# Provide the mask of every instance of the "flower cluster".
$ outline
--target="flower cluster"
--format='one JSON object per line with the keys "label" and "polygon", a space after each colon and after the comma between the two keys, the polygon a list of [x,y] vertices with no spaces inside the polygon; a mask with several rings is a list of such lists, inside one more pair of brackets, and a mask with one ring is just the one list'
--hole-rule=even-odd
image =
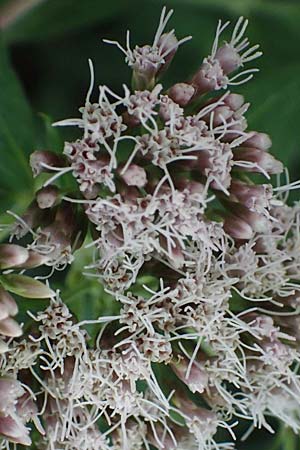
{"label": "flower cluster", "polygon": [[[249,431],[263,427],[273,433],[269,417],[277,418],[297,433],[300,429],[300,344],[299,322],[300,300],[300,207],[286,204],[288,190],[299,187],[297,183],[280,184],[283,165],[270,154],[271,140],[265,133],[248,130],[245,114],[249,107],[242,96],[225,90],[248,81],[257,69],[244,69],[244,65],[261,55],[257,45],[251,47],[245,35],[247,20],[240,18],[234,27],[229,41],[220,45],[220,36],[229,24],[219,22],[211,53],[188,80],[164,88],[160,80],[181,44],[191,38],[177,39],[174,32],[163,32],[171,15],[164,7],[153,43],[131,49],[128,35],[125,49],[117,42],[105,41],[120,48],[133,72],[133,91],[124,85],[122,95],[114,93],[106,86],[100,86],[98,101],[91,103],[95,75],[90,61],[91,83],[80,117],[57,122],[55,126],[77,126],[84,134],[77,141],[65,143],[62,154],[38,150],[31,155],[30,163],[35,177],[43,173],[49,175],[25,214],[17,220],[11,235],[18,239],[26,235],[32,237],[25,251],[53,270],[61,270],[74,261],[74,252],[86,241],[93,253],[85,275],[99,279],[115,303],[116,314],[78,322],[59,296],[52,296],[49,306],[36,315],[30,314],[33,321],[28,340],[15,340],[2,356],[0,387],[0,431],[5,437],[1,448],[9,448],[8,441],[30,445],[26,423],[31,419],[40,433],[39,448],[47,450],[110,450],[186,449],[191,450],[231,450],[239,433],[238,422],[249,421]],[[1,296],[0,334],[16,312],[15,302],[6,296]],[[59,180],[62,176],[75,178],[78,189],[69,193],[59,188]],[[19,424],[18,432],[2,432],[3,424],[12,420]],[[93,340],[84,328],[95,323],[99,328],[99,335]],[[30,390],[27,383],[29,373],[34,382]]]}

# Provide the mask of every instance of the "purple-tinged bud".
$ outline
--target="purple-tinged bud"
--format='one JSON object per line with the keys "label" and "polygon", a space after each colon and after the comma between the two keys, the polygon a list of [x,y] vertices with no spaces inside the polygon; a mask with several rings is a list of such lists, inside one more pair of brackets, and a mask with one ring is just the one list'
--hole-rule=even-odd
{"label": "purple-tinged bud", "polygon": [[40,173],[47,172],[51,172],[51,167],[65,167],[65,159],[61,156],[50,151],[36,151],[31,154],[30,159],[30,164],[34,177],[38,176]]}
{"label": "purple-tinged bud", "polygon": [[255,132],[250,138],[246,140],[243,144],[246,147],[255,148],[266,151],[267,150],[272,146],[272,142],[271,139],[268,134],[259,132]]}
{"label": "purple-tinged bud", "polygon": [[253,230],[249,224],[248,223],[237,216],[231,214],[226,216],[224,220],[223,227],[226,233],[232,237],[232,238],[242,240],[249,240],[253,235]]}
{"label": "purple-tinged bud", "polygon": [[240,109],[243,106],[244,102],[244,98],[242,95],[233,93],[231,93],[225,97],[223,101],[224,101],[225,105],[227,105],[231,110],[236,111]]}
{"label": "purple-tinged bud", "polygon": [[14,407],[16,398],[20,397],[24,394],[24,390],[21,385],[19,381],[13,378],[4,377],[0,377],[0,411],[3,413],[7,413],[10,409]]}
{"label": "purple-tinged bud", "polygon": [[177,83],[171,87],[168,92],[168,96],[176,103],[180,106],[184,107],[189,104],[189,103],[192,99],[196,91],[194,87],[190,84],[186,83]]}
{"label": "purple-tinged bud", "polygon": [[188,386],[190,390],[194,393],[198,392],[199,393],[203,393],[208,384],[208,375],[206,371],[203,366],[197,362],[193,363],[189,371],[189,361],[185,358],[181,357],[177,362],[171,364],[172,368],[180,380]]}
{"label": "purple-tinged bud", "polygon": [[[228,106],[224,105],[220,106],[217,106],[213,111],[213,126],[217,126],[221,125],[233,116],[234,112]],[[206,115],[202,118],[209,124],[210,123],[212,115],[212,111]]]}
{"label": "purple-tinged bud", "polygon": [[24,263],[29,257],[28,250],[21,246],[13,244],[0,244],[0,269],[6,269],[18,266]]}
{"label": "purple-tinged bud", "polygon": [[270,201],[272,197],[272,185],[268,184],[257,185],[244,183],[243,181],[233,179],[230,186],[230,200],[243,204],[244,206],[252,211],[259,212],[263,212],[264,208],[268,208],[270,205]]}
{"label": "purple-tinged bud", "polygon": [[6,353],[9,349],[8,345],[1,339],[0,340],[0,355]]}
{"label": "purple-tinged bud", "polygon": [[177,239],[176,238],[172,238],[173,242],[169,242],[165,236],[161,235],[160,236],[160,242],[161,246],[168,254],[170,262],[171,262],[176,269],[180,268],[184,265],[185,259],[183,254],[182,249]]}
{"label": "purple-tinged bud", "polygon": [[50,185],[45,187],[44,187],[37,191],[36,196],[36,200],[39,207],[39,208],[44,209],[53,207],[57,202],[59,198],[59,189],[54,185]]}
{"label": "purple-tinged bud", "polygon": [[239,170],[247,171],[252,172],[265,172],[269,174],[277,174],[282,173],[284,167],[282,163],[274,158],[272,155],[262,150],[254,148],[248,148],[241,148],[233,149],[234,160],[240,162],[246,161],[245,162],[253,163],[253,165],[242,165],[236,164],[234,165],[239,166]]}
{"label": "purple-tinged bud", "polygon": [[45,431],[39,419],[38,414],[38,409],[36,404],[33,399],[28,392],[26,392],[19,398],[16,407],[18,415],[23,421],[23,422],[27,422],[31,420],[32,420],[38,431],[43,435],[45,435]]}
{"label": "purple-tinged bud", "polygon": [[186,190],[191,194],[202,194],[204,191],[204,186],[202,183],[184,178],[182,178],[174,181],[177,189],[182,190]]}
{"label": "purple-tinged bud", "polygon": [[140,122],[139,118],[131,114],[129,114],[126,110],[122,115],[122,120],[124,124],[126,124],[127,127],[132,128],[133,128],[139,125],[140,123]]}
{"label": "purple-tinged bud", "polygon": [[45,212],[41,210],[38,206],[37,202],[34,200],[30,205],[26,211],[21,217],[21,220],[17,220],[14,224],[12,228],[11,235],[19,239],[26,235],[29,231],[41,225],[49,217],[46,217]]}
{"label": "purple-tinged bud", "polygon": [[249,224],[252,229],[257,232],[263,232],[267,230],[268,224],[268,219],[264,215],[250,210],[244,206],[240,204],[227,201],[225,203],[229,211],[240,218],[242,220]]}
{"label": "purple-tinged bud", "polygon": [[23,332],[21,327],[20,326],[15,320],[10,317],[0,321],[0,334],[1,334],[8,337],[17,337],[21,336]]}
{"label": "purple-tinged bud", "polygon": [[8,440],[14,443],[26,446],[31,446],[31,440],[29,436],[29,431],[21,421],[11,417],[12,416],[4,416],[0,414],[0,435],[4,436]]}
{"label": "purple-tinged bud", "polygon": [[3,289],[1,285],[0,286],[0,320],[6,319],[7,317],[11,316],[15,316],[18,312],[18,308],[16,303],[12,296],[9,293]]}
{"label": "purple-tinged bud", "polygon": [[145,45],[141,47],[137,46],[135,48],[132,52],[129,59],[129,64],[133,70],[133,84],[136,89],[146,89],[155,85],[155,79],[164,71],[168,68],[178,48],[179,43],[173,31],[172,32],[161,34],[153,46]]}
{"label": "purple-tinged bud", "polygon": [[160,39],[158,41],[158,46],[160,50],[161,55],[163,55],[164,61],[164,62],[159,68],[157,74],[158,75],[164,71],[168,68],[177,51],[178,47],[178,41],[174,33],[172,32],[168,32],[170,33],[165,33],[161,35]]}
{"label": "purple-tinged bud", "polygon": [[118,171],[121,177],[125,183],[129,186],[135,186],[140,188],[144,187],[147,183],[147,175],[145,170],[141,167],[135,164],[134,164],[129,165],[129,166],[124,173],[122,168]]}
{"label": "purple-tinged bud", "polygon": [[190,400],[180,394],[180,397],[176,391],[173,398],[178,406],[180,410],[182,410],[185,415],[188,416],[192,423],[196,420],[199,424],[201,424],[205,431],[208,435],[214,435],[217,431],[217,417],[215,412],[205,408],[200,407]]}
{"label": "purple-tinged bud", "polygon": [[[172,422],[172,428],[171,426],[173,436],[170,435],[170,433],[166,433],[166,429],[162,425],[158,423],[155,427],[156,431],[155,434],[159,437],[160,445],[153,433],[153,429],[149,426],[147,432],[147,439],[151,445],[160,450],[176,450],[178,447],[176,440],[180,438],[186,431],[181,427],[176,426]],[[170,425],[169,426],[170,429]]]}
{"label": "purple-tinged bud", "polygon": [[211,60],[206,58],[199,69],[192,78],[191,83],[196,89],[196,95],[199,95],[216,90],[218,90],[224,87],[228,84],[228,79],[218,61],[219,60]]}
{"label": "purple-tinged bud", "polygon": [[28,259],[22,264],[17,266],[19,267],[17,268],[24,268],[29,269],[33,268],[38,267],[46,263],[49,259],[50,258],[46,255],[41,254],[31,250],[28,250],[29,255]]}
{"label": "purple-tinged bud", "polygon": [[242,65],[242,61],[240,56],[238,52],[233,46],[226,43],[221,47],[217,50],[215,57],[219,62],[223,70],[226,75],[229,74],[237,69]]}

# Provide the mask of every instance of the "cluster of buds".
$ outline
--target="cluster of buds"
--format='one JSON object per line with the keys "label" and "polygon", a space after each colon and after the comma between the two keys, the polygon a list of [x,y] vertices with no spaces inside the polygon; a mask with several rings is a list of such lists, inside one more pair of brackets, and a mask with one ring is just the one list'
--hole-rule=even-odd
{"label": "cluster of buds", "polygon": [[[46,430],[38,446],[46,450],[78,449],[129,450],[169,449],[228,450],[234,448],[235,428],[239,420],[250,421],[249,430],[263,427],[273,433],[268,417],[276,417],[296,432],[300,431],[300,377],[298,370],[300,359],[299,313],[300,309],[300,207],[286,205],[286,193],[299,184],[278,185],[284,165],[270,154],[271,140],[265,133],[248,130],[245,115],[249,107],[240,94],[214,92],[248,81],[258,69],[243,69],[244,65],[260,56],[261,52],[244,37],[248,20],[238,19],[228,43],[219,44],[220,36],[229,24],[219,22],[211,53],[191,77],[165,89],[159,81],[181,44],[191,38],[177,39],[174,32],[163,32],[171,15],[164,7],[153,44],[130,48],[128,33],[125,50],[119,43],[108,41],[120,48],[133,72],[133,92],[124,84],[124,94],[118,96],[106,86],[99,86],[99,97],[95,103],[90,102],[95,81],[91,62],[91,83],[80,117],[57,122],[55,126],[76,126],[83,130],[83,136],[74,142],[66,142],[62,154],[39,150],[32,154],[30,161],[34,176],[43,175],[44,184],[23,216],[18,219],[11,234],[17,238],[32,235],[32,240],[18,257],[23,260],[4,263],[3,269],[22,268],[35,259],[59,271],[73,262],[75,250],[81,246],[89,230],[87,246],[94,249],[86,275],[98,278],[115,303],[116,315],[88,319],[78,323],[61,298],[53,298],[46,310],[34,316],[31,335],[26,344],[16,343],[17,355],[15,366],[31,374],[38,385],[40,413],[32,413],[37,430],[44,432],[36,418],[39,414]],[[1,298],[4,309],[0,332],[13,320],[15,304],[4,293]],[[83,327],[89,324],[99,325],[99,334],[93,343]],[[5,272],[0,279],[3,289],[14,284],[16,275]],[[73,178],[70,193],[58,186],[61,176]],[[10,373],[13,357],[9,351],[4,354],[6,372]],[[217,432],[221,427],[228,434],[225,443]],[[2,251],[20,248],[14,244],[6,244]],[[5,433],[6,439],[28,445]],[[273,187],[272,175],[277,175],[277,186]],[[15,393],[13,403],[18,404],[19,393]],[[0,389],[0,428],[1,424],[1,393]]]}

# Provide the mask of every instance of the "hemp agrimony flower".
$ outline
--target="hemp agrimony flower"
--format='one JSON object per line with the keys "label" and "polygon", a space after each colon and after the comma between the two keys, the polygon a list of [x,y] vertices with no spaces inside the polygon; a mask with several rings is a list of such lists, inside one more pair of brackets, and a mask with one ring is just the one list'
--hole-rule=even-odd
{"label": "hemp agrimony flower", "polygon": [[[43,174],[41,187],[22,217],[17,217],[11,233],[13,239],[27,238],[26,248],[11,242],[0,247],[1,278],[0,301],[0,432],[3,436],[0,448],[13,449],[15,443],[30,445],[28,424],[32,421],[40,436],[34,444],[44,450],[148,450],[152,449],[221,450],[235,449],[234,441],[239,438],[238,422],[249,423],[249,432],[262,427],[273,433],[272,416],[299,433],[300,427],[299,327],[300,295],[300,260],[299,255],[300,207],[286,205],[288,191],[299,187],[298,182],[279,185],[284,165],[268,152],[272,142],[266,133],[248,130],[246,115],[249,105],[241,95],[225,90],[250,80],[257,69],[243,67],[261,55],[257,45],[251,46],[245,35],[248,21],[241,17],[234,26],[230,39],[221,45],[220,38],[230,24],[219,22],[210,55],[201,61],[196,72],[170,86],[163,85],[163,76],[180,45],[191,38],[176,39],[174,30],[165,31],[172,13],[163,9],[153,43],[131,48],[128,31],[126,48],[112,41],[125,55],[125,61],[132,70],[133,89],[124,84],[122,94],[115,94],[108,86],[99,86],[98,96],[93,100],[94,71],[90,60],[91,83],[79,117],[56,122],[54,126],[77,126],[81,134],[75,142],[65,142],[61,154],[36,149],[29,162],[35,178]],[[109,297],[112,314],[80,320],[63,301],[64,291],[55,293],[46,285],[23,274],[24,270],[43,264],[51,268],[50,275],[73,264],[83,243],[92,250],[84,275],[100,281]],[[30,325],[21,339],[22,330],[13,318],[17,312],[16,302],[7,291],[39,297],[51,297],[48,306],[36,314],[29,312]],[[89,325],[97,326],[97,336],[90,336],[85,328]],[[59,184],[62,177],[72,182],[69,190]]]}

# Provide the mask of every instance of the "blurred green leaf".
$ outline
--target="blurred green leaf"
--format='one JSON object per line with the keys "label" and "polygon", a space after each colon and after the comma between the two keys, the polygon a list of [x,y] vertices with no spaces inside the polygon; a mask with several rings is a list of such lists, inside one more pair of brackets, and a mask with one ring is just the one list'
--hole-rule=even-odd
{"label": "blurred green leaf", "polygon": [[172,4],[177,3],[183,3],[190,6],[208,7],[212,9],[224,10],[230,13],[237,14],[248,15],[253,12],[266,13],[276,16],[279,16],[284,19],[290,19],[296,15],[299,19],[300,11],[298,0],[283,0],[285,1],[277,0],[234,0],[230,1],[226,0],[214,0],[213,2],[210,0],[172,0]]}
{"label": "blurred green leaf", "polygon": [[1,160],[0,173],[0,188],[4,186],[9,189],[24,188],[29,189],[32,185],[32,177],[28,162],[28,157],[34,144],[34,130],[32,113],[26,100],[20,84],[13,70],[10,65],[6,50],[0,36],[0,90],[1,94],[0,111],[0,156]]}
{"label": "blurred green leaf", "polygon": [[39,114],[43,122],[43,141],[46,149],[59,153],[61,153],[63,148],[64,142],[58,128],[52,126],[53,120],[47,114],[41,113]]}
{"label": "blurred green leaf", "polygon": [[46,0],[30,10],[24,15],[20,17],[11,25],[5,31],[5,37],[9,42],[24,41],[31,41],[45,39],[63,34],[101,21],[107,20],[119,12],[121,8],[125,6],[125,0],[113,0],[109,1],[93,0],[76,1],[72,0]]}
{"label": "blurred green leaf", "polygon": [[33,149],[35,144],[33,118],[32,113],[20,84],[10,64],[6,49],[0,35],[0,90],[1,94],[0,111],[0,219],[0,223],[7,222],[8,218],[1,216],[8,208],[19,214],[27,203],[28,199],[31,195],[33,186],[33,180],[28,161],[29,155]]}
{"label": "blurred green leaf", "polygon": [[300,134],[299,122],[300,112],[300,103],[299,99],[300,85],[300,63],[289,65],[284,68],[277,71],[275,66],[271,71],[264,73],[263,79],[258,76],[255,81],[244,87],[243,92],[252,105],[247,115],[249,122],[250,128],[269,133],[272,139],[273,143],[272,153],[292,169],[291,174],[299,176],[296,172],[299,168]]}

